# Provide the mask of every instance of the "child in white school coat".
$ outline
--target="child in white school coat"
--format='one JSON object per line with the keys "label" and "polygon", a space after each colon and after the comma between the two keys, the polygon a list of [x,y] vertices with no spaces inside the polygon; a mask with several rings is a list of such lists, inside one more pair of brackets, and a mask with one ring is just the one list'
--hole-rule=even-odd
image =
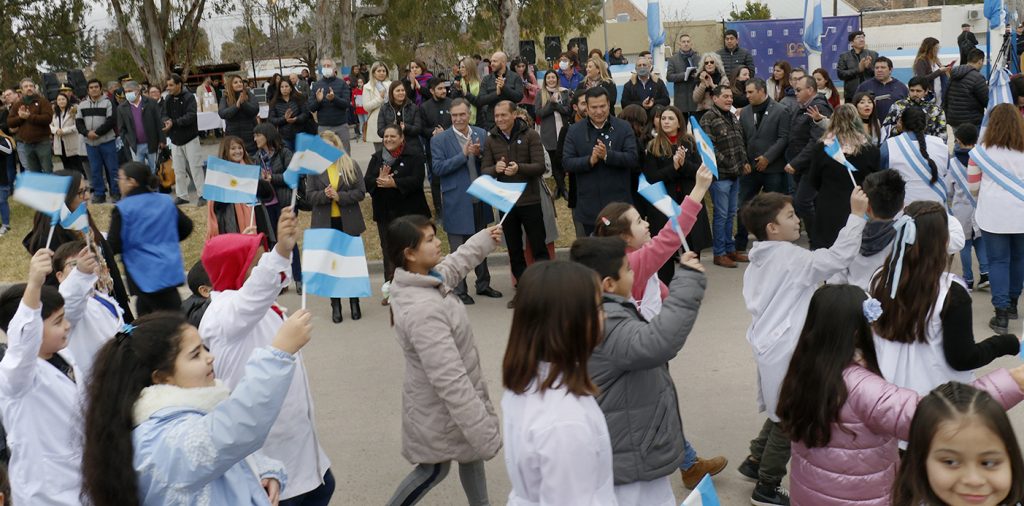
{"label": "child in white school coat", "polygon": [[810,251],[792,243],[800,238],[800,220],[796,217],[790,197],[771,192],[758,195],[740,210],[745,225],[758,239],[749,253],[751,263],[744,274],[743,293],[746,306],[753,318],[746,336],[753,349],[758,371],[759,407],[768,417],[759,435],[751,443],[751,454],[740,467],[741,474],[757,482],[750,501],[754,504],[789,504],[787,494],[781,486],[789,457],[790,439],[779,426],[776,411],[780,389],[807,313],[810,299],[819,285],[846,267],[857,254],[866,221],[864,217],[868,207],[868,198],[859,186],[854,188],[850,198],[851,215],[831,248]]}
{"label": "child in white school coat", "polygon": [[53,256],[53,271],[59,284],[59,290],[64,299],[65,318],[70,323],[71,329],[68,338],[68,348],[71,352],[81,373],[82,380],[89,378],[96,353],[124,324],[124,311],[113,297],[95,288],[99,278],[95,270],[85,265],[94,254],[86,248],[85,241],[76,240],[67,242],[58,247]]}
{"label": "child in white school coat", "polygon": [[[199,326],[200,335],[217,359],[214,366],[216,373],[231,389],[242,379],[246,364],[255,351],[270,344],[284,321],[284,310],[275,304],[278,294],[290,281],[292,251],[297,234],[295,213],[285,207],[278,222],[277,244],[272,250],[259,255],[265,241],[262,234],[222,234],[210,239],[203,248],[202,261],[213,287],[210,297],[211,301]],[[319,443],[315,423],[313,403],[303,359],[300,354],[296,359],[296,371],[279,417],[261,450],[269,457],[284,463],[288,473],[288,487],[282,495],[282,501],[300,498],[308,504],[326,505],[334,491],[334,478],[330,471],[330,461]]]}
{"label": "child in white school coat", "polygon": [[70,324],[65,318],[64,301],[56,288],[44,285],[45,278],[52,270],[52,252],[45,248],[37,251],[30,261],[28,284],[13,285],[0,296],[0,328],[7,333],[8,349],[0,363],[0,407],[11,451],[10,474],[13,485],[12,503],[22,505],[65,506],[80,505],[81,471],[81,401],[84,381],[77,373],[73,360],[65,350]]}

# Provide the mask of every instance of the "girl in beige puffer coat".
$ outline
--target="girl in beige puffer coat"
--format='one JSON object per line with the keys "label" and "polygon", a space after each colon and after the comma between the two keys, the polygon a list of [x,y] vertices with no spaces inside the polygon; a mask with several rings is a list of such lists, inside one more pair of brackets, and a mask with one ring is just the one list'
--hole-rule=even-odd
{"label": "girl in beige puffer coat", "polygon": [[414,504],[445,477],[453,460],[459,462],[460,477],[470,505],[489,505],[483,461],[493,458],[501,447],[499,420],[493,407],[481,372],[479,355],[465,307],[453,291],[456,285],[497,246],[502,236],[502,229],[497,226],[483,230],[442,260],[441,247],[434,224],[425,216],[412,215],[398,218],[388,226],[384,252],[397,266],[389,293],[393,324],[407,363],[403,388],[402,455],[416,467],[398,487],[388,505]]}

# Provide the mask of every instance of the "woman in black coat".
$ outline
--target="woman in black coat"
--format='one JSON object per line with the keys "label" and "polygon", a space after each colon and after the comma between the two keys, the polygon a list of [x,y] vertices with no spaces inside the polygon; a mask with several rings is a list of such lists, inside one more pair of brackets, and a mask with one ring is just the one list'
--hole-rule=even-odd
{"label": "woman in black coat", "polygon": [[385,128],[390,125],[399,125],[402,129],[402,134],[415,148],[420,154],[425,153],[419,138],[424,134],[423,119],[419,107],[408,97],[406,88],[402,82],[396,80],[391,83],[388,92],[389,100],[381,106],[378,116],[377,133],[382,137]]}
{"label": "woman in black coat", "polygon": [[269,104],[269,122],[277,127],[285,144],[290,150],[294,151],[296,135],[307,130],[311,117],[307,107],[305,97],[292,88],[291,83],[286,79],[282,79],[279,84],[279,92]]}
{"label": "woman in black coat", "polygon": [[407,139],[398,126],[394,124],[381,129],[382,135],[383,147],[371,157],[364,179],[366,190],[372,198],[373,220],[377,223],[382,251],[384,254],[385,280],[389,282],[392,278],[396,266],[389,261],[387,253],[386,232],[388,226],[393,220],[403,216],[417,214],[430,217],[431,213],[426,201],[423,188],[424,174],[424,163],[422,155],[417,150],[409,150],[406,143]]}
{"label": "woman in black coat", "polygon": [[850,213],[849,197],[854,187],[851,174],[843,164],[832,159],[824,150],[826,142],[841,142],[846,159],[857,169],[852,174],[857,185],[862,185],[865,178],[870,174],[880,170],[880,150],[864,132],[862,121],[853,105],[845,104],[837,108],[831,119],[823,139],[817,142],[813,149],[808,170],[804,176],[809,184],[801,184],[799,198],[807,198],[802,194],[808,191],[816,191],[815,206],[815,219],[809,226],[812,249],[832,247],[840,231],[845,225]]}
{"label": "woman in black coat", "polygon": [[253,130],[256,125],[259,114],[259,103],[254,93],[246,88],[243,79],[237,75],[229,78],[229,82],[220,101],[218,112],[219,116],[225,121],[225,135],[236,136],[243,140],[247,152],[251,156],[255,155],[257,147],[253,138]]}
{"label": "woman in black coat", "polygon": [[[685,130],[685,126],[682,122],[684,116],[678,108],[671,106],[662,111],[655,122],[657,135],[648,146],[643,168],[644,175],[650,183],[664,182],[668,193],[674,201],[679,202],[692,191],[696,183],[696,174],[702,163],[693,138]],[[712,232],[706,208],[702,207],[697,215],[697,219],[686,240],[691,250],[697,253],[712,246]],[[652,209],[647,218],[652,231],[660,231],[667,222],[667,218],[661,212]],[[659,271],[658,276],[664,282],[669,284],[673,275],[673,261],[669,260]],[[685,149],[681,163],[677,162],[676,155],[681,147]]]}

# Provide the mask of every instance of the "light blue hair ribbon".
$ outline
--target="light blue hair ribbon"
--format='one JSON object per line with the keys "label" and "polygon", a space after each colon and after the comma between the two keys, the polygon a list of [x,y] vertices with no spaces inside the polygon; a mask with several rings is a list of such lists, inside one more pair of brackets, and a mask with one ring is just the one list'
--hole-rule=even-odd
{"label": "light blue hair ribbon", "polygon": [[917,233],[916,224],[913,218],[904,214],[903,216],[896,220],[893,225],[897,235],[895,240],[891,267],[892,277],[892,285],[890,293],[890,298],[895,299],[900,281],[905,256],[907,248],[915,243]]}

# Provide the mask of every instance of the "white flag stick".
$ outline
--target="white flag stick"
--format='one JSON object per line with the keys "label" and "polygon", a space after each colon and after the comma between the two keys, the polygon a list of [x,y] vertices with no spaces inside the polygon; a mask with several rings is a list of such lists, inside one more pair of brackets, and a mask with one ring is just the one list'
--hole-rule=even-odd
{"label": "white flag stick", "polygon": [[498,224],[498,226],[502,226],[503,223],[510,213],[504,213],[504,214]]}
{"label": "white flag stick", "polygon": [[48,235],[45,248],[50,249],[52,238],[54,234],[55,228],[55,223],[51,223],[51,226]]}
{"label": "white flag stick", "polygon": [[855,189],[858,185],[856,182],[852,171],[847,167],[847,171],[853,185]]}
{"label": "white flag stick", "polygon": [[293,212],[294,212],[296,208],[298,188],[297,188],[293,190],[293,193],[290,206]]}

